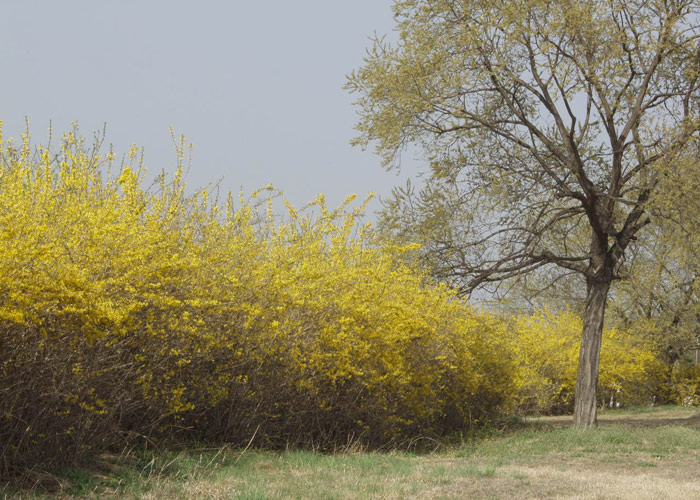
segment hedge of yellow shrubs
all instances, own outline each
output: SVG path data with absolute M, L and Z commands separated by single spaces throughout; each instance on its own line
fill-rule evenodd
M 404 263 L 406 247 L 372 245 L 351 197 L 339 209 L 328 210 L 322 196 L 300 211 L 288 205 L 286 218 L 278 218 L 269 190 L 221 201 L 206 190 L 188 194 L 182 178 L 187 146 L 178 142 L 179 162 L 175 176 L 147 183 L 137 147 L 120 160 L 81 139 L 75 130 L 65 135 L 58 149 L 32 148 L 27 137 L 18 143 L 0 140 L 0 477 L 34 466 L 55 466 L 90 452 L 172 440 L 280 447 L 294 444 L 328 449 L 351 440 L 377 445 L 404 442 L 420 435 L 445 435 L 514 411 L 563 412 L 572 404 L 580 320 L 570 313 L 536 315 L 505 320 L 474 310 L 458 300 L 454 292 Z M 650 349 L 615 330 L 606 333 L 601 380 L 603 399 L 610 391 L 649 396 L 648 377 L 656 368 Z
M 459 304 L 454 292 L 401 263 L 403 248 L 370 246 L 359 218 L 363 208 L 350 209 L 351 199 L 336 211 L 327 209 L 322 196 L 298 213 L 291 205 L 284 223 L 272 214 L 275 207 L 262 190 L 246 199 L 214 201 L 206 190 L 187 195 L 182 177 L 186 145 L 179 143 L 180 165 L 173 179 L 162 177 L 148 189 L 136 148 L 120 164 L 70 132 L 56 151 L 5 142 L 0 161 L 0 470 L 6 473 L 36 464 L 56 464 L 91 451 L 162 439 L 199 440 L 245 445 L 254 435 L 256 445 L 283 446 L 297 443 L 327 448 L 351 439 L 377 444 L 400 441 L 419 434 L 442 434 L 488 418 L 509 405 L 516 366 L 508 352 L 502 323 Z

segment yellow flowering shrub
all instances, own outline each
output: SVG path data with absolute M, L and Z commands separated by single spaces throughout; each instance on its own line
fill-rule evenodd
M 686 365 L 679 363 L 674 366 L 670 369 L 671 374 L 669 387 L 670 399 L 673 403 L 685 406 L 700 406 L 700 365 L 696 364 L 690 365 Z
M 653 317 L 649 318 L 636 318 L 631 321 L 627 321 L 626 328 L 635 335 L 644 339 L 650 350 L 654 352 L 658 361 L 657 368 L 648 383 L 654 387 L 654 401 L 658 404 L 675 404 L 689 406 L 700 406 L 700 367 L 698 360 L 695 342 L 696 337 L 692 328 L 693 314 L 690 320 L 684 318 L 685 324 L 676 317 L 670 321 L 666 318 Z
M 152 187 L 144 188 L 144 168 L 136 147 L 117 165 L 112 154 L 102 155 L 73 131 L 64 136 L 58 149 L 32 148 L 26 136 L 19 144 L 0 142 L 0 475 L 19 467 L 62 462 L 85 452 L 144 439 L 196 439 L 244 444 L 255 434 L 258 444 L 333 446 L 352 437 L 376 444 L 422 434 L 445 434 L 500 412 L 512 402 L 516 368 L 502 322 L 464 306 L 448 287 L 436 284 L 403 262 L 404 248 L 371 246 L 358 219 L 364 207 L 351 209 L 351 197 L 337 210 L 329 210 L 321 196 L 302 211 L 290 206 L 285 220 L 273 216 L 273 204 L 265 190 L 218 204 L 205 189 L 188 195 L 182 177 L 186 146 L 179 142 L 179 166 L 173 178 L 160 177 Z
M 519 364 L 518 403 L 522 411 L 542 413 L 566 413 L 572 410 L 577 373 L 582 319 L 572 312 L 553 313 L 546 311 L 537 311 L 533 314 L 515 317 L 510 323 L 514 352 Z M 660 367 L 652 349 L 640 341 L 639 337 L 622 330 L 606 329 L 603 334 L 598 391 L 599 405 L 617 404 L 627 404 L 651 401 L 654 388 L 653 384 Z

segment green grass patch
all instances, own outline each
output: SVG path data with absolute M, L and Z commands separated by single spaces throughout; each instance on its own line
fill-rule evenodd
M 621 424 L 615 426 L 603 427 L 593 431 L 568 428 L 548 429 L 532 429 L 503 436 L 490 438 L 474 444 L 465 446 L 457 452 L 458 456 L 466 457 L 473 456 L 496 457 L 502 459 L 529 458 L 555 454 L 599 454 L 644 453 L 659 455 L 700 449 L 700 429 L 696 428 L 680 426 L 642 427 Z
M 644 405 L 642 406 L 633 406 L 622 409 L 613 409 L 605 408 L 599 411 L 599 416 L 606 415 L 604 416 L 617 415 L 633 415 L 656 414 L 664 412 L 682 412 L 687 411 L 687 407 L 672 405 L 664 405 L 654 406 Z

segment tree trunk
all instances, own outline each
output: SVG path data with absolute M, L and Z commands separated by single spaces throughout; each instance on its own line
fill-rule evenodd
M 587 284 L 587 295 L 583 320 L 583 331 L 580 352 L 577 381 L 575 393 L 574 426 L 580 428 L 589 428 L 597 426 L 597 402 L 596 397 L 600 360 L 600 353 L 606 301 L 611 282 L 609 279 L 597 280 L 589 278 Z

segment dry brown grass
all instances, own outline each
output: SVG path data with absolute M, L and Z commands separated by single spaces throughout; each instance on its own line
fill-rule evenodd
M 455 459 L 448 462 L 438 457 L 424 457 L 413 459 L 409 474 L 362 474 L 353 468 L 341 468 L 330 475 L 324 468 L 276 469 L 265 461 L 265 473 L 255 479 L 254 484 L 244 478 L 236 477 L 201 480 L 178 485 L 165 482 L 138 497 L 144 500 L 179 499 L 245 500 L 260 499 L 335 499 L 339 500 L 372 499 L 392 500 L 411 499 L 433 500 L 462 499 L 578 499 L 619 500 L 700 499 L 700 455 L 696 453 L 681 460 L 660 460 L 652 465 L 636 462 L 626 463 L 623 457 L 616 463 L 588 458 L 562 459 L 552 457 L 533 463 L 481 468 L 471 459 Z

